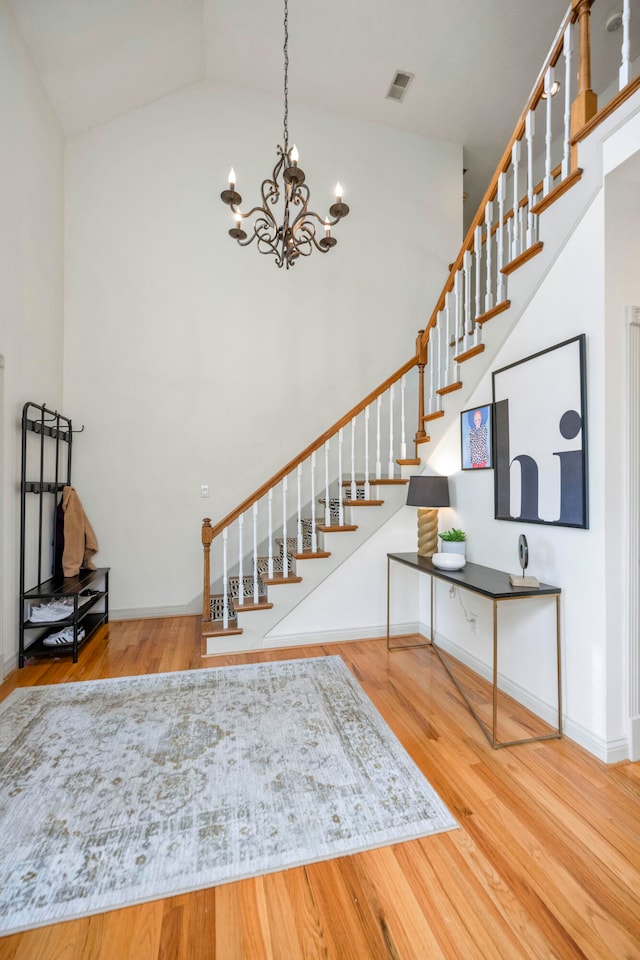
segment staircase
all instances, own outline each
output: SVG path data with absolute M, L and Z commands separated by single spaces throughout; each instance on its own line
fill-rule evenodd
M 204 577 L 202 634 L 203 656 L 278 645 L 276 626 L 405 504 L 408 475 L 424 471 L 428 452 L 466 403 L 600 187 L 599 140 L 593 133 L 612 127 L 621 109 L 638 110 L 640 79 L 628 80 L 633 70 L 628 61 L 629 6 L 627 2 L 618 93 L 599 111 L 588 85 L 590 54 L 588 0 L 572 0 L 529 98 L 425 329 L 418 332 L 415 354 L 406 364 L 215 527 L 208 518 L 203 521 Z M 552 92 L 557 74 L 562 77 L 564 103 L 554 105 Z M 417 428 L 409 440 L 405 411 L 417 409 Z

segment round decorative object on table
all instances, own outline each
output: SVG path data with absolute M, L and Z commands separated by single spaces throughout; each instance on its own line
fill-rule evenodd
M 458 570 L 463 568 L 466 563 L 466 557 L 460 553 L 436 553 L 431 557 L 433 565 L 440 569 L 449 570 Z
M 521 534 L 519 538 L 518 545 L 519 558 L 523 577 L 525 576 L 525 571 L 528 565 L 529 553 L 527 539 L 525 535 Z

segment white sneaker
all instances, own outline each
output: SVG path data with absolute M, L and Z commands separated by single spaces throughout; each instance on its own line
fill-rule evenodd
M 43 639 L 43 645 L 54 646 L 59 646 L 70 645 L 73 643 L 74 635 L 73 627 L 68 627 L 49 635 Z M 78 642 L 81 642 L 85 636 L 85 630 L 81 626 L 78 631 Z
M 73 599 L 61 598 L 49 602 L 31 606 L 29 617 L 31 622 L 53 622 L 73 617 L 74 609 Z

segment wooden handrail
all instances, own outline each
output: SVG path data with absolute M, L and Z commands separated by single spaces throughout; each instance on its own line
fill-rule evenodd
M 226 527 L 232 523 L 285 477 L 294 470 L 342 428 L 361 412 L 418 363 L 417 353 L 397 371 L 389 377 L 312 443 L 266 482 L 214 527 L 206 526 L 203 530 L 203 545 L 205 541 L 205 532 L 209 544 Z
M 425 328 L 423 339 L 426 344 L 429 339 L 431 329 L 436 326 L 438 314 L 444 307 L 446 296 L 453 288 L 456 273 L 462 266 L 464 253 L 473 248 L 473 239 L 475 230 L 484 220 L 484 212 L 487 203 L 494 198 L 497 192 L 498 180 L 501 173 L 506 172 L 510 163 L 513 144 L 524 136 L 527 113 L 535 108 L 544 90 L 544 76 L 548 67 L 556 63 L 563 49 L 565 28 L 575 19 L 573 7 L 570 5 L 557 32 L 550 51 L 538 76 L 525 106 L 515 126 L 514 131 L 507 145 L 465 237 L 458 256 L 451 266 L 449 275 L 431 316 Z

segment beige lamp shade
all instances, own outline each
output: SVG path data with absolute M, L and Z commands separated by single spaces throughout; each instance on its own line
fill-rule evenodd
M 438 508 L 450 505 L 448 478 L 437 476 L 414 476 L 410 478 L 406 505 L 418 507 L 418 547 L 417 551 L 419 556 L 429 557 L 438 552 Z

